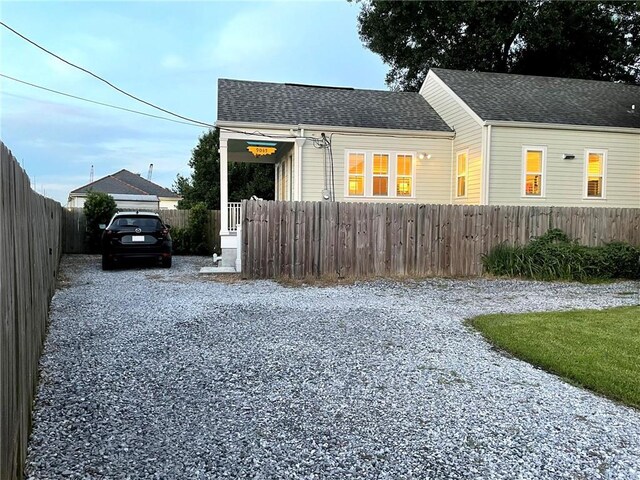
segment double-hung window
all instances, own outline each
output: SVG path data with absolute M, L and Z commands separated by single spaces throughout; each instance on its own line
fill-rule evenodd
M 466 151 L 462 151 L 457 154 L 456 169 L 456 197 L 465 197 L 467 193 L 467 184 L 468 162 L 468 150 Z
M 546 147 L 529 147 L 525 146 L 523 149 L 523 188 L 522 195 L 526 197 L 544 197 L 545 191 Z
M 605 198 L 605 185 L 604 185 L 606 166 L 606 160 L 607 154 L 606 150 L 585 150 L 585 197 L 589 199 L 601 199 Z
M 348 192 L 350 196 L 364 196 L 365 184 L 364 180 L 365 178 L 365 153 L 350 153 L 348 156 Z
M 377 151 L 351 151 L 346 153 L 345 197 L 349 197 L 392 198 L 412 198 L 415 194 L 414 188 L 415 160 L 413 153 Z
M 388 196 L 389 163 L 389 154 L 381 154 L 373 153 L 373 196 Z
M 411 197 L 413 194 L 413 155 L 407 154 L 397 154 L 396 183 L 396 196 L 401 197 Z

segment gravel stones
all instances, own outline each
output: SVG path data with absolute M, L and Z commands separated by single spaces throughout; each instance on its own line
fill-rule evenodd
M 463 319 L 483 313 L 603 307 L 638 303 L 638 282 L 593 285 L 481 279 L 467 280 L 436 279 L 401 282 L 379 280 L 347 286 L 288 288 L 269 281 L 219 282 L 195 274 L 209 259 L 175 256 L 172 270 L 136 268 L 101 272 L 97 256 L 67 256 L 62 263 L 68 286 L 57 291 L 51 306 L 51 325 L 44 352 L 26 470 L 28 479 L 84 478 L 216 479 L 221 478 L 640 478 L 640 413 L 568 384 L 532 366 L 494 351 L 481 336 L 464 325 Z

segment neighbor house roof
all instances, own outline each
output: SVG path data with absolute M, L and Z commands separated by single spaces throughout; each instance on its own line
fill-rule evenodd
M 112 194 L 135 195 L 154 195 L 158 197 L 180 198 L 180 196 L 173 192 L 140 176 L 125 169 L 123 169 L 115 173 L 107 176 L 71 191 L 70 194 L 79 194 L 86 193 L 90 191 Z
M 438 68 L 431 70 L 483 120 L 526 122 L 613 127 L 640 128 L 640 86 L 610 82 L 537 76 L 451 70 Z M 632 113 L 632 105 L 636 106 L 635 113 Z
M 370 90 L 290 84 L 218 79 L 218 121 L 290 125 L 315 125 L 451 132 L 451 130 L 419 93 Z

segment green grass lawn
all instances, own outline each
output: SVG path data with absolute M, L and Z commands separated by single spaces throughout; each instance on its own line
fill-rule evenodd
M 468 322 L 479 330 L 490 342 L 522 359 L 565 378 L 571 382 L 640 409 L 640 306 L 598 310 L 584 310 L 580 311 L 485 315 L 472 319 Z

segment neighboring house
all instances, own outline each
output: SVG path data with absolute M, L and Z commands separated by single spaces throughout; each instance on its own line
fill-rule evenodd
M 70 192 L 67 207 L 83 208 L 88 191 L 106 193 L 112 196 L 120 210 L 135 209 L 156 211 L 166 209 L 176 209 L 180 196 L 173 192 L 140 176 L 127 170 L 123 169 L 111 175 L 106 176 Z
M 640 207 L 640 87 L 609 82 L 431 69 L 419 93 L 379 91 L 219 79 L 218 88 L 218 125 L 220 132 L 221 209 L 231 214 L 222 216 L 222 247 L 228 258 L 235 258 L 235 224 L 238 206 L 227 202 L 227 165 L 229 161 L 267 162 L 275 164 L 276 200 L 329 200 L 366 202 L 445 203 L 499 205 Z

